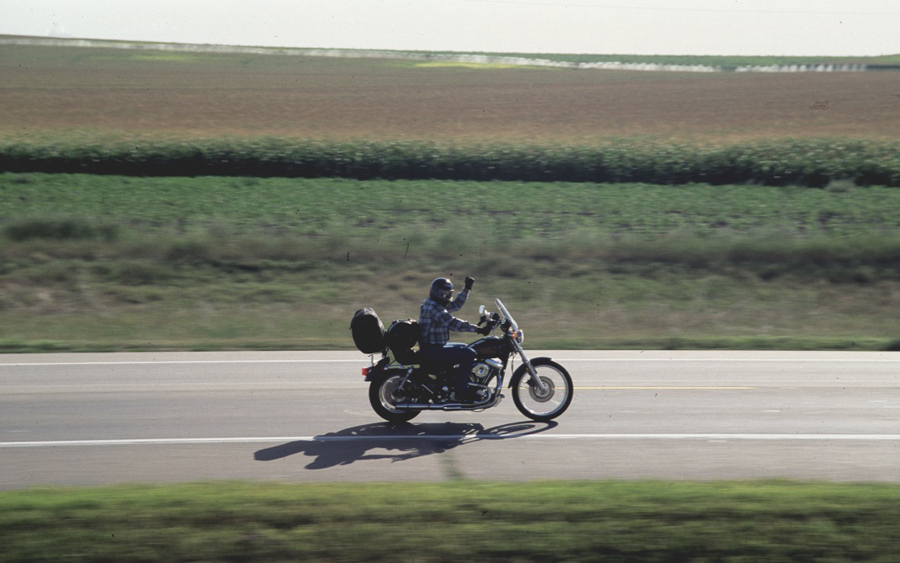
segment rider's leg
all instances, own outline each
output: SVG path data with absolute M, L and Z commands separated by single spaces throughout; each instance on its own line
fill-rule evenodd
M 476 358 L 476 352 L 463 343 L 448 343 L 443 346 L 426 346 L 421 348 L 429 361 L 450 366 L 459 364 L 454 371 L 454 389 L 457 400 L 467 400 L 470 395 L 468 388 L 469 377 Z
M 454 372 L 455 394 L 458 401 L 468 401 L 474 399 L 474 391 L 470 389 L 468 385 L 470 377 L 477 355 L 473 349 L 464 344 L 458 344 L 457 349 L 458 359 L 453 363 L 458 363 L 458 366 Z

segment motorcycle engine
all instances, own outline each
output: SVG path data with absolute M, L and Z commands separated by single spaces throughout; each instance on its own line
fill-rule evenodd
M 502 363 L 492 359 L 488 359 L 473 366 L 471 374 L 471 380 L 481 384 L 485 384 L 502 369 Z

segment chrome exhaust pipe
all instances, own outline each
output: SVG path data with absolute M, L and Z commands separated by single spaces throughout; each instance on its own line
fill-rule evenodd
M 409 410 L 440 410 L 449 411 L 486 409 L 496 406 L 503 399 L 502 390 L 502 374 L 498 379 L 496 388 L 491 390 L 489 386 L 470 383 L 471 386 L 478 387 L 492 391 L 492 398 L 476 403 L 439 403 L 435 404 L 413 403 L 395 403 L 394 407 L 398 409 Z
M 475 403 L 443 403 L 433 404 L 411 403 L 398 403 L 394 405 L 395 408 L 406 410 L 441 410 L 446 411 L 469 410 L 474 410 L 490 408 L 497 405 L 502 398 L 502 395 L 496 395 L 491 399 Z

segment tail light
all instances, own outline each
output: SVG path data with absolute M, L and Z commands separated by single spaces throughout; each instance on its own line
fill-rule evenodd
M 372 369 L 372 366 L 368 367 L 363 367 L 362 370 L 362 375 L 365 377 L 367 377 Z

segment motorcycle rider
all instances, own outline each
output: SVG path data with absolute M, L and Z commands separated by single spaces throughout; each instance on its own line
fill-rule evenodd
M 473 402 L 476 397 L 468 389 L 469 376 L 476 359 L 476 352 L 465 343 L 449 342 L 449 331 L 462 332 L 474 332 L 484 335 L 490 334 L 490 324 L 482 328 L 453 316 L 452 313 L 462 308 L 466 301 L 475 281 L 472 277 L 466 277 L 464 289 L 453 299 L 453 283 L 448 279 L 443 277 L 434 279 L 431 285 L 429 297 L 425 299 L 421 307 L 419 320 L 420 336 L 420 350 L 427 361 L 443 365 L 456 365 L 454 372 L 454 399 L 459 402 Z

